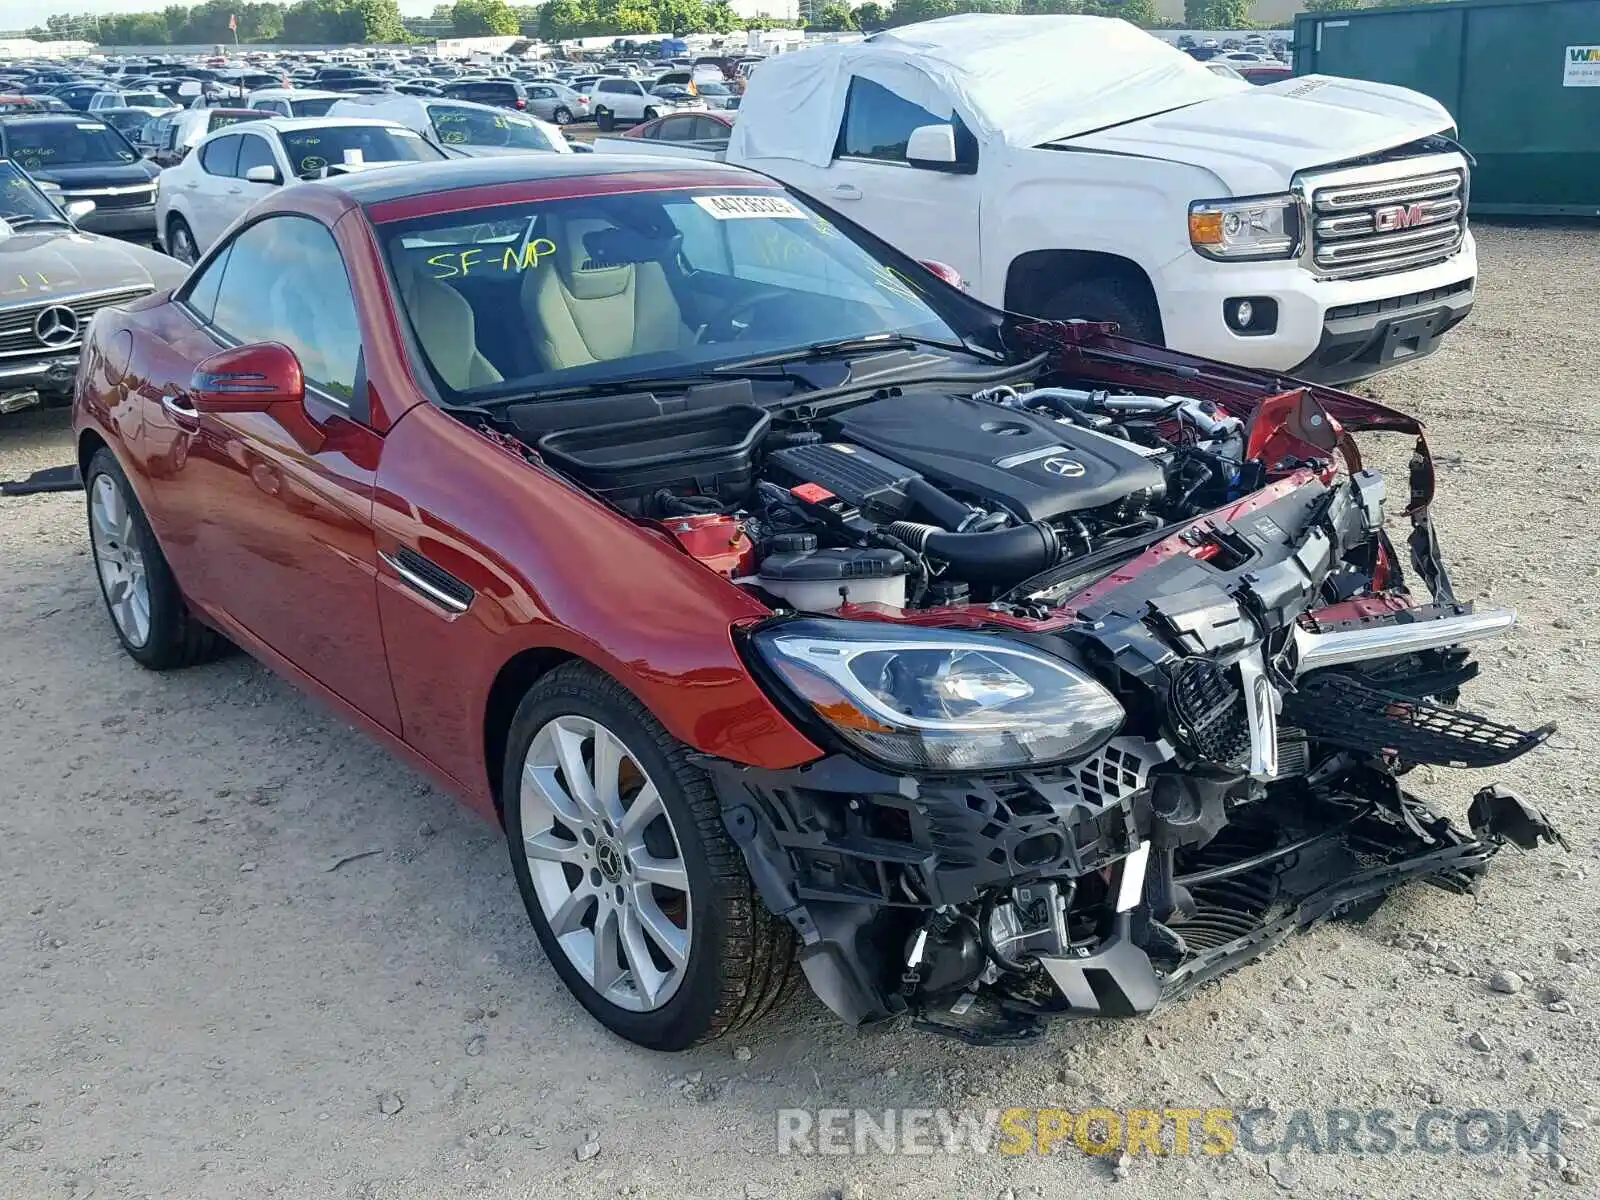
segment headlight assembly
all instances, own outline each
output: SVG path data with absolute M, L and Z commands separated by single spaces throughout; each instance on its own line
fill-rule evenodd
M 1061 761 L 1087 752 L 1115 732 L 1125 715 L 1117 700 L 1097 682 L 1065 662 L 1023 644 L 998 636 L 851 621 L 799 620 L 767 628 L 754 635 L 753 645 L 794 697 L 845 740 L 878 761 L 906 770 L 937 771 L 1008 769 Z
M 1198 201 L 1190 206 L 1188 219 L 1190 243 L 1199 254 L 1217 260 L 1254 261 L 1291 258 L 1298 251 L 1300 240 L 1299 202 L 1291 194 L 1239 200 Z

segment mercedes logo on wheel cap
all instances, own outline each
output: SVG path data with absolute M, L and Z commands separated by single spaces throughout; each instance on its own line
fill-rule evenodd
M 37 316 L 33 327 L 35 335 L 42 344 L 49 346 L 65 346 L 79 337 L 80 325 L 78 317 L 70 308 L 58 305 L 46 308 Z
M 1042 467 L 1046 472 L 1057 476 L 1071 478 L 1082 477 L 1085 473 L 1085 467 L 1081 462 L 1065 457 L 1050 457 L 1043 462 Z

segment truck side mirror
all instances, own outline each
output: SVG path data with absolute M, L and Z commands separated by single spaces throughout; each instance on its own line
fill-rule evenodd
M 963 163 L 958 156 L 954 126 L 950 124 L 933 124 L 919 127 L 913 130 L 908 140 L 906 158 L 909 165 L 916 168 L 951 173 L 975 173 L 975 164 Z

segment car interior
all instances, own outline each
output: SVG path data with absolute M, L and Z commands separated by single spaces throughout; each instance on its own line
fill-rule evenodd
M 886 314 L 896 327 L 907 325 L 908 311 L 892 312 L 897 294 L 858 265 L 831 257 L 857 248 L 842 238 L 818 237 L 811 221 L 711 220 L 691 204 L 648 202 L 636 196 L 571 204 L 548 204 L 528 219 L 474 223 L 456 217 L 447 229 L 403 232 L 390 238 L 389 256 L 399 295 L 422 350 L 446 388 L 462 391 L 627 359 L 639 370 L 652 357 L 663 366 L 729 357 L 713 345 L 739 342 L 752 352 L 882 328 Z M 724 246 L 717 261 L 717 238 L 736 239 L 734 250 Z M 834 294 L 825 296 L 819 280 L 825 275 Z M 806 239 L 783 226 L 804 226 Z

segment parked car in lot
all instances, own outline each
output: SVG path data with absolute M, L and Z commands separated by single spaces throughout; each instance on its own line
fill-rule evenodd
M 280 88 L 262 89 L 251 93 L 245 103 L 245 107 L 260 110 L 277 116 L 292 117 L 319 117 L 325 115 L 334 103 L 346 97 L 344 93 L 311 89 Z
M 1050 1018 L 1142 1015 L 1321 920 L 1372 910 L 1408 881 L 1468 892 L 1506 840 L 1528 849 L 1560 837 L 1540 813 L 1497 784 L 1478 791 L 1461 829 L 1403 789 L 1417 763 L 1498 766 L 1546 740 L 1456 707 L 1473 642 L 1509 628 L 1513 615 L 1456 601 L 1425 500 L 1410 506 L 1413 593 L 1384 530 L 1384 481 L 1358 464 L 1350 437 L 1377 428 L 1419 438 L 1406 495 L 1432 497 L 1432 469 L 1417 421 L 1371 400 L 1148 346 L 1087 325 L 1005 315 L 769 178 L 712 164 L 544 155 L 396 166 L 278 190 L 232 229 L 170 299 L 102 312 L 91 326 L 73 412 L 94 562 L 115 635 L 133 660 L 157 670 L 199 662 L 228 637 L 414 762 L 505 830 L 515 880 L 548 961 L 584 1006 L 619 1035 L 669 1051 L 731 1031 L 771 1008 L 798 963 L 822 1001 L 852 1025 L 903 1017 L 967 1040 L 1021 1041 Z
M 547 81 L 525 83 L 528 111 L 542 118 L 561 126 L 590 119 L 590 102 L 588 97 L 563 85 Z
M 590 107 L 598 128 L 602 131 L 609 131 L 619 124 L 626 125 L 652 120 L 665 113 L 689 107 L 705 107 L 690 99 L 684 100 L 668 99 L 652 95 L 643 83 L 636 80 L 613 77 L 604 77 L 597 80 L 589 90 Z
M 331 116 L 366 116 L 399 123 L 449 152 L 472 156 L 534 152 L 571 153 L 566 138 L 558 128 L 525 114 L 468 102 L 393 96 L 343 100 L 330 111 Z
M 625 130 L 619 139 L 597 139 L 594 144 L 597 151 L 628 153 L 637 151 L 634 140 L 643 139 L 675 150 L 694 151 L 683 156 L 714 158 L 725 151 L 733 128 L 733 116 L 719 112 L 682 112 L 668 115 Z
M 75 114 L 22 114 L 0 117 L 0 158 L 8 158 L 38 180 L 58 186 L 65 204 L 80 200 L 94 201 L 95 209 L 78 219 L 82 228 L 94 232 L 151 239 L 155 231 L 155 167 L 143 158 L 128 140 L 103 121 Z
M 110 109 L 131 108 L 141 109 L 150 115 L 158 115 L 164 111 L 178 107 L 173 101 L 158 91 L 98 91 L 91 99 L 87 111 L 97 117 L 102 110 Z
M 62 208 L 14 162 L 0 158 L 0 415 L 43 404 L 58 405 L 69 402 L 83 335 L 94 313 L 108 305 L 121 304 L 176 285 L 186 274 L 185 268 L 153 250 L 81 230 L 74 223 L 93 211 L 92 201 L 77 200 Z
M 138 151 L 143 152 L 142 134 L 146 126 L 151 124 L 155 119 L 147 108 L 100 108 L 93 111 L 94 117 L 115 129 L 125 137 Z
M 183 110 L 157 118 L 156 123 L 141 133 L 141 142 L 148 144 L 147 154 L 158 167 L 167 168 L 182 162 L 199 142 L 209 134 L 242 122 L 267 119 L 270 114 L 265 111 L 245 108 L 214 108 L 208 109 Z
M 443 95 L 450 99 L 521 111 L 528 107 L 528 100 L 524 85 L 509 79 L 496 80 L 484 79 L 464 79 L 443 84 L 440 89 Z
M 773 57 L 753 76 L 728 147 L 727 161 L 766 172 L 837 209 L 914 255 L 947 261 L 990 303 L 1041 316 L 1111 320 L 1131 336 L 1222 360 L 1324 381 L 1356 380 L 1430 354 L 1473 307 L 1477 259 L 1465 212 L 1469 167 L 1444 107 L 1423 94 L 1384 84 L 1318 77 L 1259 87 L 1242 86 L 1124 22 L 1093 17 L 970 15 L 902 26 L 855 45 L 831 45 Z

